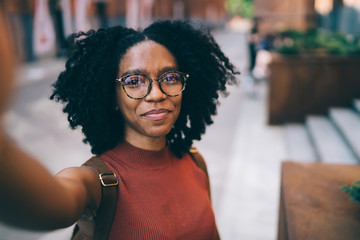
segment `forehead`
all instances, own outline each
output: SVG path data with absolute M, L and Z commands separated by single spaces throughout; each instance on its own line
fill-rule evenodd
M 128 71 L 140 70 L 143 74 L 144 73 L 151 75 L 155 75 L 160 73 L 163 69 L 171 67 L 176 67 L 177 63 L 175 58 L 166 47 L 153 41 L 148 40 L 139 43 L 132 47 L 127 50 L 120 62 L 120 75 Z

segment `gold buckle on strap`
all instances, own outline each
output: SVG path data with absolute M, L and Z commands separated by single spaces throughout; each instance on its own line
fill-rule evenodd
M 99 178 L 101 182 L 101 184 L 105 187 L 113 186 L 117 186 L 119 183 L 118 179 L 115 173 L 102 173 L 104 174 L 99 174 Z M 111 177 L 105 177 L 107 176 L 113 176 Z
M 198 153 L 199 152 L 197 148 L 193 147 L 190 148 L 190 153 L 195 154 L 193 153 Z

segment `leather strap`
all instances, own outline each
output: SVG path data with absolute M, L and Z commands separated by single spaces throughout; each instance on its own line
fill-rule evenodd
M 204 159 L 197 149 L 193 147 L 191 147 L 189 153 L 192 158 L 196 164 L 206 175 L 208 179 L 208 194 L 211 202 L 211 193 L 210 182 L 208 173 L 206 164 Z M 216 228 L 216 234 L 214 240 L 220 240 L 220 235 L 219 235 L 217 227 Z
M 102 185 L 102 197 L 100 206 L 97 212 L 96 221 L 94 232 L 93 240 L 107 240 L 109 235 L 116 210 L 116 205 L 118 194 L 118 179 L 116 176 L 108 167 L 102 160 L 96 157 L 93 157 L 83 164 L 83 165 L 92 167 L 98 171 L 99 175 Z
M 209 177 L 207 167 L 204 159 L 197 149 L 193 147 L 191 147 L 189 153 L 192 158 L 196 164 L 206 175 L 208 179 L 208 194 L 211 201 L 211 197 L 210 184 Z

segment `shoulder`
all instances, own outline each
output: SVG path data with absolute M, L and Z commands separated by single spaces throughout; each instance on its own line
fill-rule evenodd
M 61 171 L 57 174 L 57 177 L 65 178 L 71 180 L 84 183 L 98 181 L 98 174 L 96 170 L 96 169 L 93 168 L 88 166 L 82 166 L 80 167 L 72 167 L 66 168 Z
M 205 161 L 203 157 L 200 153 L 197 148 L 193 147 L 192 146 L 189 150 L 189 153 L 191 157 L 199 168 L 204 171 L 205 174 L 208 175 L 207 167 Z
M 83 166 L 77 167 L 66 168 L 56 175 L 58 177 L 74 183 L 74 185 L 80 186 L 77 189 L 85 189 L 86 198 L 88 199 L 87 203 L 88 207 L 96 208 L 99 206 L 101 199 L 101 187 L 97 170 L 91 167 L 87 166 Z
M 90 203 L 88 207 L 98 209 L 99 205 L 100 206 L 102 194 L 101 187 L 101 185 L 98 172 L 95 168 L 88 166 L 81 166 L 79 169 L 82 179 L 83 182 L 87 190 L 87 193 L 90 200 Z

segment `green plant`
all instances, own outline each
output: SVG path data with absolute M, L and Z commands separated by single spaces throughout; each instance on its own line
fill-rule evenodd
M 350 198 L 350 201 L 355 202 L 359 205 L 360 205 L 360 180 L 356 181 L 350 185 L 346 185 L 342 186 L 342 190 L 346 193 L 350 195 L 353 198 Z
M 240 16 L 246 18 L 252 18 L 253 16 L 253 0 L 227 0 L 226 3 L 226 9 L 230 16 L 236 16 L 234 15 Z
M 360 49 L 359 38 L 351 37 L 339 33 L 335 33 L 323 31 L 316 29 L 311 29 L 305 32 L 302 32 L 294 30 L 289 30 L 281 32 L 276 35 L 275 47 L 275 51 L 284 54 L 316 53 L 323 52 L 321 53 L 336 55 L 345 55 L 360 54 Z

